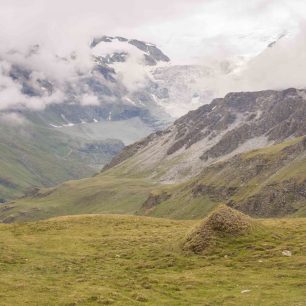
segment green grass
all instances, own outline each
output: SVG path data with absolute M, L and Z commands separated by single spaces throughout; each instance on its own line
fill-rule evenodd
M 208 215 L 210 211 L 214 209 L 219 203 L 210 199 L 208 196 L 205 196 L 197 198 L 192 197 L 189 189 L 185 192 L 181 191 L 182 185 L 177 185 L 179 186 L 175 186 L 172 196 L 170 199 L 156 206 L 149 214 L 150 216 L 157 217 L 164 217 L 181 220 L 192 219 L 196 219 L 204 217 Z M 145 213 L 146 212 L 140 211 L 141 212 Z
M 73 156 L 67 157 L 70 151 L 78 145 L 66 136 L 47 128 L 34 126 L 29 123 L 22 127 L 14 127 L 0 126 L 0 179 L 4 179 L 12 183 L 12 187 L 0 184 L 0 198 L 10 198 L 16 196 L 20 196 L 27 189 L 34 186 L 51 186 L 73 178 L 79 178 L 94 173 L 93 169 L 83 162 L 79 156 Z
M 51 189 L 42 189 L 39 194 L 34 197 L 21 198 L 6 205 L 0 206 L 0 221 L 7 223 L 22 221 L 30 221 L 65 215 L 92 214 L 100 213 L 107 214 L 127 214 L 148 215 L 156 217 L 166 217 L 176 219 L 194 219 L 206 216 L 218 203 L 208 198 L 192 198 L 189 188 L 184 191 L 184 185 L 173 185 L 165 186 L 155 183 L 149 179 L 139 178 L 120 177 L 105 173 L 90 178 L 74 181 L 70 181 Z M 150 212 L 145 211 L 142 207 L 152 192 L 158 194 L 166 191 L 172 195 L 170 199 L 158 205 Z
M 245 159 L 250 159 L 258 156 L 259 155 L 265 156 L 265 157 L 269 156 L 270 158 L 273 156 L 281 154 L 283 150 L 300 142 L 306 137 L 304 136 L 300 137 L 298 137 L 285 141 L 281 143 L 269 146 L 260 149 L 249 151 L 251 152 L 244 153 L 240 156 Z
M 99 175 L 91 178 L 67 182 L 53 189 L 49 189 L 41 190 L 40 194 L 33 197 L 23 198 L 9 204 L 0 206 L 1 212 L 1 220 L 5 222 L 22 221 L 36 220 L 63 215 L 107 213 L 124 214 L 133 214 L 138 210 L 148 197 L 151 189 L 155 188 L 155 184 L 149 181 L 142 179 L 117 178 L 109 175 L 99 176 Z
M 306 267 L 306 219 L 259 220 L 263 226 L 251 234 L 239 238 L 227 237 L 221 239 L 213 250 L 205 257 L 183 252 L 179 246 L 185 235 L 198 223 L 194 221 L 175 221 L 142 217 L 110 215 L 104 216 L 84 216 L 66 217 L 24 224 L 0 225 L 0 265 L 1 305 L 177 305 L 249 305 L 258 306 L 305 305 Z M 282 256 L 282 250 L 291 250 L 292 257 Z M 245 289 L 250 291 L 242 293 Z
M 95 141 L 82 139 L 76 136 L 73 138 L 62 133 L 60 129 L 49 128 L 33 124 L 29 122 L 21 126 L 7 126 L 0 123 L 0 199 L 9 199 L 21 196 L 28 189 L 34 187 L 50 187 L 71 179 L 78 179 L 92 175 L 100 170 L 101 164 L 109 161 L 112 156 L 111 152 L 99 152 L 81 151 L 84 145 L 91 142 L 96 143 Z M 112 146 L 117 144 L 111 140 L 104 140 L 97 143 Z
M 195 219 L 204 217 L 221 202 L 226 203 L 231 200 L 236 208 L 246 206 L 251 197 L 260 198 L 261 194 L 269 200 L 269 192 L 274 190 L 281 192 L 287 190 L 286 183 L 293 182 L 301 191 L 306 180 L 306 152 L 303 148 L 303 137 L 280 144 L 236 156 L 226 161 L 214 164 L 206 168 L 199 176 L 180 184 L 162 184 L 152 179 L 149 173 L 133 173 L 129 160 L 105 172 L 99 174 L 94 177 L 77 181 L 70 181 L 50 190 L 43 190 L 38 196 L 19 199 L 7 205 L 0 205 L 0 221 L 8 222 L 38 220 L 63 215 L 98 213 L 133 214 L 178 219 Z M 306 216 L 305 206 L 306 202 L 302 195 L 298 197 L 289 193 L 284 195 L 287 201 L 286 205 L 290 205 L 296 209 L 293 215 L 297 217 Z M 171 197 L 149 210 L 144 209 L 143 205 L 151 193 L 156 194 L 168 193 Z M 267 216 L 271 207 L 277 206 L 280 200 L 276 199 L 275 203 L 269 202 L 261 211 L 261 215 Z M 203 186 L 210 191 L 197 194 L 193 191 L 199 186 Z M 231 189 L 235 191 L 229 195 L 226 193 Z

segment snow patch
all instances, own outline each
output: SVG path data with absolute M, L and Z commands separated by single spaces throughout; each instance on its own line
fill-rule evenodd
M 49 124 L 51 127 L 56 128 L 62 128 L 62 126 L 55 125 L 53 124 Z
M 112 121 L 112 112 L 111 111 L 109 112 L 108 121 Z
M 123 98 L 131 104 L 134 105 L 138 104 L 136 102 L 127 97 Z
M 193 96 L 191 102 L 192 105 L 195 105 L 200 106 L 200 96 Z
M 73 127 L 75 124 L 69 122 L 69 123 L 63 125 L 63 127 Z

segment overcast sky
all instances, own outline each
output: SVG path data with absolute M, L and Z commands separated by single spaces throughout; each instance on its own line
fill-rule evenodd
M 285 31 L 294 31 L 305 18 L 306 12 L 306 1 L 302 0 L 175 0 L 107 0 L 0 0 L 0 31 L 1 45 L 7 47 L 23 48 L 28 44 L 43 43 L 54 49 L 63 51 L 81 47 L 84 41 L 89 41 L 95 35 L 119 35 L 146 40 L 158 44 L 175 62 L 186 63 L 200 61 L 206 57 L 214 54 L 223 55 L 243 55 L 260 51 L 268 41 Z
M 200 87 L 220 97 L 231 91 L 249 91 L 269 89 L 284 89 L 290 87 L 305 88 L 306 80 L 306 0 L 130 0 L 0 0 L 0 110 L 22 105 L 34 109 L 40 109 L 51 103 L 60 103 L 65 101 L 65 85 L 67 81 L 76 84 L 81 75 L 91 75 L 93 63 L 90 43 L 94 36 L 109 35 L 116 35 L 143 40 L 154 43 L 172 59 L 172 64 L 200 64 L 213 68 L 214 73 L 210 79 L 196 80 Z M 51 95 L 45 94 L 41 97 L 33 97 L 25 95 L 20 84 L 10 77 L 10 68 L 12 63 L 27 68 L 31 71 L 31 82 L 35 85 L 40 78 L 50 80 L 59 84 Z M 131 92 L 146 84 L 148 78 L 146 69 L 131 53 L 129 59 L 121 68 L 119 74 L 124 84 Z M 89 94 L 79 98 L 82 104 L 98 104 L 97 97 Z M 33 56 L 28 56 L 30 47 L 36 44 L 40 45 L 39 51 Z M 231 73 L 218 73 L 219 67 L 226 67 L 230 63 Z M 287 34 L 271 48 L 267 48 L 268 44 L 278 39 L 283 34 Z M 73 51 L 77 55 L 73 61 L 57 60 L 70 57 Z

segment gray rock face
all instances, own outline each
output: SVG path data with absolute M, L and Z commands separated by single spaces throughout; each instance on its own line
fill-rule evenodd
M 11 79 L 20 84 L 22 88 L 21 92 L 26 95 L 29 96 L 39 96 L 45 93 L 46 92 L 51 95 L 53 91 L 53 86 L 51 82 L 46 79 L 38 79 L 36 84 L 33 87 L 33 83 L 31 81 L 31 76 L 32 72 L 31 70 L 27 68 L 17 64 L 13 64 L 9 72 L 9 77 L 10 75 Z
M 121 37 L 113 37 L 104 35 L 104 36 L 94 38 L 90 46 L 92 48 L 93 48 L 99 44 L 101 42 L 111 42 L 115 39 L 117 39 L 122 42 L 127 42 L 128 40 L 128 39 Z
M 305 158 L 306 154 L 306 90 L 289 89 L 281 91 L 270 91 L 235 93 L 230 93 L 223 99 L 216 99 L 209 105 L 205 105 L 181 118 L 166 130 L 151 135 L 142 141 L 127 147 L 104 168 L 118 167 L 123 173 L 132 174 L 144 173 L 152 179 L 160 183 L 171 183 L 186 182 L 171 194 L 172 203 L 183 198 L 188 203 L 196 198 L 196 203 L 206 205 L 207 198 L 214 203 L 225 203 L 229 206 L 256 217 L 280 217 L 303 214 L 305 210 L 306 196 Z M 145 204 L 149 211 L 158 205 L 162 205 L 167 199 L 151 196 Z
M 133 39 L 135 40 L 130 40 L 129 43 L 135 46 L 139 49 L 145 52 L 153 59 L 158 62 L 158 61 L 169 62 L 170 60 L 163 52 L 154 45 L 150 44 L 137 40 Z
M 271 144 L 278 143 L 290 138 L 306 135 L 306 90 L 288 89 L 283 91 L 271 91 L 230 93 L 223 99 L 214 99 L 211 104 L 203 106 L 196 110 L 191 112 L 179 119 L 170 127 L 161 133 L 152 135 L 144 141 L 145 145 L 135 144 L 134 148 L 129 148 L 128 152 L 133 152 L 133 156 L 127 154 L 134 162 L 135 166 L 142 162 L 143 169 L 160 171 L 164 175 L 155 178 L 168 181 L 176 181 L 185 180 L 195 175 L 209 165 L 217 161 L 224 160 L 236 154 L 267 146 Z M 112 165 L 117 164 L 113 160 Z M 121 157 L 125 155 L 123 151 Z M 122 157 L 119 162 L 123 161 Z
M 294 89 L 289 89 L 284 91 L 269 91 L 242 93 L 230 93 L 223 99 L 216 99 L 210 105 L 206 105 L 197 110 L 192 112 L 175 122 L 177 131 L 176 136 L 176 141 L 168 151 L 168 154 L 172 154 L 181 148 L 187 149 L 204 138 L 207 137 L 214 138 L 224 131 L 228 131 L 229 126 L 240 120 L 240 124 L 235 128 L 225 133 L 218 142 L 201 156 L 202 160 L 219 157 L 232 152 L 245 142 L 256 137 L 265 136 L 268 141 L 280 142 L 292 136 L 298 136 L 306 134 L 306 123 L 304 119 L 306 114 L 306 91 Z
M 117 37 L 105 36 L 101 36 L 103 37 L 94 38 L 91 44 L 91 48 L 95 47 L 102 42 L 111 43 L 115 41 L 126 42 L 129 44 L 134 46 L 140 50 L 144 52 L 145 60 L 146 64 L 151 66 L 155 66 L 159 62 L 168 62 L 171 60 L 159 49 L 155 45 L 138 40 L 135 39 L 129 40 L 125 38 L 116 36 Z M 125 60 L 124 56 L 127 54 L 115 54 L 105 59 L 107 63 L 116 62 L 121 62 Z
M 241 211 L 253 216 L 266 217 L 281 217 L 296 213 L 297 211 L 305 206 L 306 200 L 306 194 L 305 190 L 306 182 L 302 175 L 297 175 L 296 172 L 300 167 L 296 162 L 305 163 L 306 137 L 300 137 L 286 143 L 286 147 L 283 143 L 279 147 L 269 148 L 257 155 L 256 152 L 246 153 L 246 155 L 237 155 L 224 162 L 213 164 L 208 167 L 191 183 L 189 187 L 194 198 L 205 196 L 216 202 L 222 202 Z M 278 177 L 277 173 L 284 173 Z

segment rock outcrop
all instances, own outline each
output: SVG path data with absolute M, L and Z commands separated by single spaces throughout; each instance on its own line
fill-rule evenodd
M 143 141 L 147 145 L 143 146 L 136 144 L 133 148 L 129 147 L 128 152 L 134 151 L 129 163 L 135 172 L 140 162 L 145 170 L 151 170 L 155 179 L 174 182 L 182 181 L 194 176 L 211 164 L 231 157 L 237 154 L 279 143 L 291 138 L 306 135 L 306 90 L 289 89 L 282 91 L 271 91 L 230 93 L 223 99 L 215 99 L 211 104 L 203 106 L 196 110 L 191 112 L 179 119 L 171 126 L 161 133 L 153 134 Z M 112 162 L 112 166 L 125 161 L 122 159 Z M 164 173 L 160 176 L 154 175 L 154 173 Z M 125 155 L 130 158 L 131 154 Z

